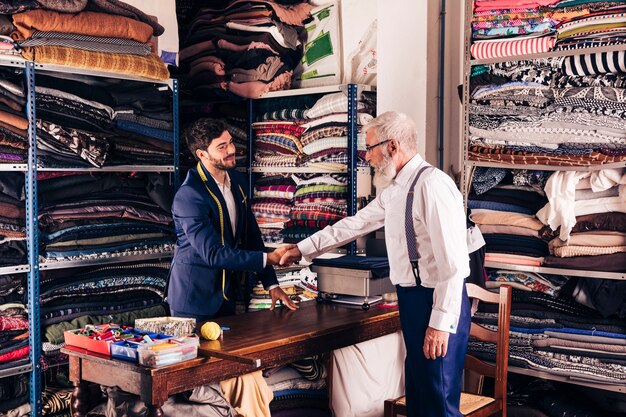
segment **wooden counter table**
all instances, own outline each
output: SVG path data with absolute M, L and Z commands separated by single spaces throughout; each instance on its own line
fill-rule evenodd
M 392 333 L 401 330 L 398 309 L 385 309 L 373 307 L 368 311 L 336 304 L 318 304 L 314 302 L 302 303 L 300 310 L 292 311 L 284 308 L 221 318 L 216 320 L 220 325 L 230 327 L 219 341 L 201 341 L 198 359 L 159 368 L 151 368 L 115 359 L 70 346 L 63 348 L 62 352 L 69 355 L 70 379 L 75 385 L 72 401 L 73 417 L 83 416 L 91 408 L 88 382 L 117 387 L 123 390 L 138 395 L 149 406 L 151 415 L 163 415 L 160 408 L 170 395 L 260 369 L 281 365 L 315 354 L 327 352 Z

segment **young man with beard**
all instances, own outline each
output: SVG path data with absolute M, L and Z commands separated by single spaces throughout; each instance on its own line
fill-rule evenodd
M 406 398 L 409 417 L 461 417 L 459 408 L 462 374 L 469 333 L 470 319 L 470 307 L 463 280 L 470 274 L 466 236 L 466 221 L 462 196 L 452 180 L 442 171 L 432 168 L 417 152 L 417 132 L 413 121 L 405 115 L 387 111 L 365 126 L 367 151 L 366 158 L 375 170 L 374 183 L 377 189 L 377 197 L 354 216 L 346 218 L 320 231 L 290 248 L 281 259 L 281 265 L 291 263 L 303 257 L 308 261 L 332 249 L 343 245 L 384 226 L 391 281 L 397 288 L 401 325 L 407 352 L 405 363 Z M 418 268 L 412 268 L 407 243 L 417 244 Z M 412 221 L 413 230 L 404 222 L 407 217 Z M 416 178 L 413 192 L 408 192 Z
M 190 169 L 184 182 L 175 195 L 172 210 L 177 240 L 171 267 L 167 294 L 172 316 L 191 317 L 204 321 L 220 316 L 234 314 L 237 291 L 245 291 L 250 288 L 240 288 L 242 274 L 254 272 L 270 292 L 273 309 L 277 299 L 292 310 L 298 307 L 278 285 L 276 275 L 272 266 L 277 264 L 287 248 L 281 248 L 266 254 L 258 225 L 250 207 L 250 198 L 246 193 L 247 187 L 244 174 L 235 170 L 235 146 L 225 123 L 219 120 L 200 119 L 182 134 L 189 149 L 198 162 L 195 168 Z

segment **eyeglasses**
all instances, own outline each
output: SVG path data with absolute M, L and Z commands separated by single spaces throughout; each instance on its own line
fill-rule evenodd
M 366 145 L 365 150 L 366 148 L 366 152 L 370 152 L 371 151 L 375 148 L 388 142 L 392 140 L 391 139 L 387 139 L 387 140 L 382 141 L 373 145 L 369 146 Z

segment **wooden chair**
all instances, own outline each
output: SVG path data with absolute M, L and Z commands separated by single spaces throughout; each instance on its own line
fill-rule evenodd
M 498 331 L 493 331 L 472 322 L 470 332 L 471 337 L 487 342 L 495 343 L 497 347 L 495 365 L 484 362 L 468 353 L 465 364 L 466 375 L 468 370 L 477 374 L 494 378 L 494 393 L 492 397 L 463 392 L 461 395 L 460 408 L 461 413 L 467 417 L 485 417 L 495 415 L 506 417 L 506 393 L 508 366 L 510 315 L 512 288 L 507 285 L 501 286 L 499 293 L 490 292 L 474 284 L 466 284 L 469 299 L 476 299 L 486 303 L 498 304 Z M 405 396 L 396 399 L 384 401 L 384 417 L 395 417 L 399 415 L 406 415 L 406 409 Z

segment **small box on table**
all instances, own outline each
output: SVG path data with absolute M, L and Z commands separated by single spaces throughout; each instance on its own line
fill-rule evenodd
M 195 333 L 196 325 L 196 320 L 193 318 L 165 317 L 158 317 L 154 318 L 136 319 L 134 328 L 157 333 L 169 335 L 176 337 L 183 337 L 191 335 Z

